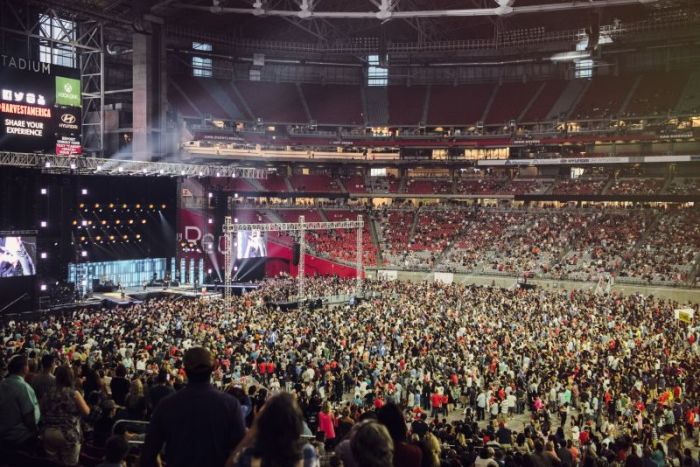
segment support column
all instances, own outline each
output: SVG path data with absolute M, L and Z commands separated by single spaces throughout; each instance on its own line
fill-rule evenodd
M 356 287 L 355 294 L 356 296 L 361 293 L 362 283 L 363 261 L 363 219 L 362 215 L 358 215 L 357 220 L 360 223 L 356 230 Z
M 299 231 L 299 251 L 298 278 L 298 299 L 301 300 L 304 298 L 305 262 L 305 252 L 306 248 L 305 241 L 305 225 L 304 227 L 305 220 L 305 216 L 300 216 L 299 219 L 300 228 Z
M 231 291 L 231 283 L 233 264 L 233 248 L 234 242 L 233 237 L 235 234 L 234 226 L 231 216 L 226 216 L 223 227 L 224 239 L 224 269 L 224 302 L 225 310 L 229 311 L 232 304 Z
M 133 146 L 132 151 L 134 160 L 149 161 L 162 157 L 165 131 L 165 99 L 167 86 L 166 67 L 165 29 L 159 24 L 151 22 L 145 24 L 151 33 L 133 33 L 133 97 L 132 101 L 133 111 Z

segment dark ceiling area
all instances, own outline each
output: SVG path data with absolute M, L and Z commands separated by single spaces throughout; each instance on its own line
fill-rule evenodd
M 700 2 L 693 0 L 677 0 L 637 1 L 621 6 L 607 6 L 599 8 L 588 8 L 589 0 L 511 0 L 509 5 L 515 8 L 542 5 L 560 5 L 574 8 L 559 11 L 504 15 L 427 18 L 391 18 L 387 20 L 372 18 L 355 19 L 339 18 L 301 18 L 297 16 L 273 16 L 264 14 L 270 10 L 299 12 L 305 1 L 314 12 L 378 12 L 382 1 L 390 1 L 392 12 L 495 8 L 498 0 L 222 0 L 54 0 L 45 3 L 53 3 L 70 8 L 80 8 L 98 13 L 120 25 L 142 21 L 143 16 L 161 17 L 169 28 L 195 30 L 200 30 L 233 38 L 259 39 L 317 43 L 371 37 L 390 42 L 422 42 L 471 39 L 489 39 L 508 31 L 537 28 L 550 32 L 589 27 L 593 24 L 623 23 L 660 18 L 673 13 L 700 16 Z M 259 8 L 258 15 L 227 12 L 229 8 L 246 9 Z

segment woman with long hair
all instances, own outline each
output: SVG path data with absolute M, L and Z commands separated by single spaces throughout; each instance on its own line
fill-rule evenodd
M 59 366 L 55 372 L 56 385 L 43 396 L 41 403 L 41 408 L 43 428 L 43 446 L 49 458 L 66 465 L 77 465 L 79 458 L 82 440 L 82 432 L 80 424 L 80 417 L 89 415 L 90 410 L 82 395 L 75 389 L 73 372 L 69 366 Z
M 314 447 L 302 440 L 303 428 L 303 414 L 296 401 L 289 393 L 282 392 L 274 396 L 267 401 L 254 421 L 253 425 L 227 462 L 227 467 L 317 467 L 319 463 Z
M 131 382 L 129 391 L 125 399 L 125 404 L 128 418 L 131 420 L 145 420 L 146 408 L 147 408 L 143 384 L 140 379 L 136 378 Z

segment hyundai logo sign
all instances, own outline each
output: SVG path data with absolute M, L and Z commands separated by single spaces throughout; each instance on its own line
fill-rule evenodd
M 61 121 L 66 124 L 75 124 L 76 122 L 76 116 L 72 114 L 66 114 L 68 113 L 60 115 Z

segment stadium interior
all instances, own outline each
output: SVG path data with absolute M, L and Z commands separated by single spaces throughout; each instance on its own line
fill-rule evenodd
M 700 441 L 700 1 L 689 0 L 0 0 L 0 466 L 251 466 L 697 467 Z

